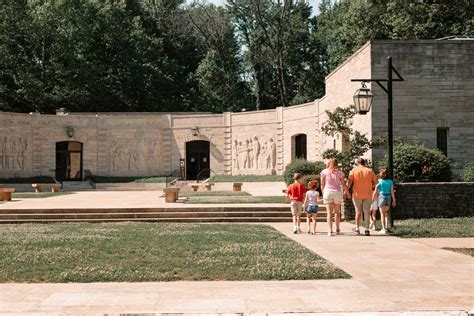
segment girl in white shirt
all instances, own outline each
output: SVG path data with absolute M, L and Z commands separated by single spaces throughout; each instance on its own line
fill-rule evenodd
M 308 183 L 309 192 L 307 191 L 304 204 L 307 215 L 308 230 L 308 234 L 316 235 L 317 216 L 318 208 L 318 202 L 320 201 L 320 197 L 319 193 L 317 189 L 319 185 L 317 180 L 313 180 Z M 311 221 L 312 218 L 312 223 Z

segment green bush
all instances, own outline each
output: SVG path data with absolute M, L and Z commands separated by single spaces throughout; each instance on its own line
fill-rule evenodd
M 307 188 L 308 188 L 308 184 L 310 181 L 317 180 L 319 185 L 320 185 L 320 176 L 319 174 L 317 175 L 305 175 L 302 177 L 302 181 L 301 181 L 303 185 Z
M 292 162 L 286 166 L 284 173 L 284 179 L 287 184 L 290 184 L 294 182 L 293 177 L 295 173 L 299 173 L 303 176 L 310 175 L 319 175 L 320 173 L 325 167 L 324 163 L 320 161 L 315 161 L 313 162 L 302 159 L 297 159 Z
M 463 169 L 461 180 L 465 182 L 474 182 L 474 165 L 466 165 Z
M 399 144 L 394 147 L 394 179 L 399 182 L 420 182 L 424 181 L 435 182 L 445 182 L 451 180 L 451 174 L 450 163 L 447 157 L 442 152 L 437 149 L 431 149 L 419 144 Z M 384 169 L 387 165 L 387 158 L 385 157 L 383 161 L 380 162 L 380 167 Z

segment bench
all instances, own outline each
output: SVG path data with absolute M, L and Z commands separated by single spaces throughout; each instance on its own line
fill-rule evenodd
M 198 192 L 199 185 L 191 185 L 192 191 L 196 192 L 197 190 Z
M 243 184 L 241 183 L 233 183 L 233 191 L 237 192 L 241 191 L 242 187 Z
M 15 191 L 15 188 L 0 188 L 0 200 L 5 201 L 11 201 L 12 199 L 12 193 L 16 192 Z
M 214 187 L 214 183 L 207 183 L 206 182 L 205 187 L 207 190 L 207 191 L 211 191 L 212 187 L 213 185 Z
M 164 187 L 163 192 L 165 196 L 165 202 L 168 203 L 174 203 L 178 200 L 180 188 L 165 188 Z
M 42 189 L 42 186 L 45 187 L 49 186 L 51 188 L 51 192 L 58 192 L 58 185 L 56 184 L 32 184 L 32 186 L 34 189 L 36 193 L 40 193 Z

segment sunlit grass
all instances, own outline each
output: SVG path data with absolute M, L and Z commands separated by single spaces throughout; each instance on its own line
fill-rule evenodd
M 2 225 L 0 229 L 0 282 L 90 282 L 113 281 L 165 281 L 188 280 L 276 280 L 349 278 L 348 274 L 334 266 L 322 258 L 268 226 L 262 225 L 131 223 L 99 224 L 79 223 Z

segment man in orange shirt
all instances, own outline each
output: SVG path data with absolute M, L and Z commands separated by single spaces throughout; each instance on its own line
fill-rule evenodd
M 305 187 L 301 182 L 301 175 L 298 173 L 294 173 L 294 183 L 289 185 L 285 199 L 286 203 L 290 198 L 291 211 L 293 218 L 294 230 L 294 234 L 298 234 L 301 230 L 300 231 L 301 214 L 303 210 L 303 199 L 307 191 Z
M 377 179 L 375 174 L 370 168 L 366 167 L 366 160 L 360 157 L 356 162 L 356 167 L 350 172 L 347 185 L 349 189 L 353 184 L 353 201 L 356 211 L 356 226 L 355 233 L 360 234 L 359 226 L 363 211 L 365 224 L 365 235 L 370 236 L 369 226 L 370 220 L 370 208 L 372 201 L 372 193 L 373 189 L 377 183 Z

